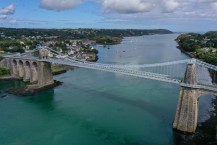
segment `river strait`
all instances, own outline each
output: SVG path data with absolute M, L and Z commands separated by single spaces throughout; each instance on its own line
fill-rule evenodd
M 163 82 L 144 79 L 114 73 L 85 69 L 81 68 L 77 68 L 63 74 L 53 77 L 57 80 L 63 82 L 63 84 L 55 88 L 37 94 L 33 96 L 21 97 L 9 94 L 5 97 L 0 99 L 0 145 L 175 145 L 174 134 L 172 128 L 172 124 L 174 119 L 180 86 Z M 131 37 L 125 38 L 121 44 L 110 46 L 105 48 L 98 46 L 99 54 L 99 63 L 120 64 L 146 64 L 188 59 L 189 57 L 176 48 L 177 44 L 174 40 L 179 34 L 170 34 L 168 35 L 153 35 L 137 37 Z M 18 81 L 0 81 L 0 90 L 4 91 L 6 89 L 15 87 L 22 84 Z

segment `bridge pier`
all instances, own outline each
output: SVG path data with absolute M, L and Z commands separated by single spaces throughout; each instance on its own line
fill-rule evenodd
M 31 72 L 30 83 L 32 83 L 33 85 L 33 83 L 37 84 L 38 82 L 38 74 L 39 76 L 38 71 L 38 64 L 36 62 L 32 62 L 30 66 L 31 71 L 30 69 Z
M 39 75 L 38 79 L 38 83 L 37 83 L 39 87 L 42 87 L 53 84 L 54 82 L 52 73 L 51 68 L 51 63 L 45 62 L 39 62 L 38 65 L 39 63 L 38 71 L 38 75 Z
M 182 87 L 180 91 L 180 94 L 178 103 L 176 111 L 175 119 L 173 124 L 173 128 L 185 132 L 194 133 L 196 129 L 197 125 L 198 113 L 198 96 L 199 98 L 198 90 L 184 87 Z
M 196 129 L 197 125 L 198 111 L 198 99 L 200 91 L 198 89 L 183 87 L 181 87 L 178 104 L 177 105 L 176 113 L 175 118 L 173 125 L 173 128 L 184 132 L 194 133 Z M 196 68 L 195 63 L 191 63 L 187 65 L 187 66 L 184 79 L 184 83 L 189 84 L 196 85 L 197 82 L 196 77 Z
M 18 78 L 18 65 L 16 60 L 12 59 L 11 62 L 11 66 L 10 64 L 11 67 L 10 68 L 11 76 L 15 78 Z
M 18 66 L 17 70 L 18 68 L 18 76 L 19 78 L 23 78 L 24 76 L 24 65 L 22 60 L 19 60 L 18 63 L 17 68 Z
M 30 81 L 31 72 L 30 69 L 30 65 L 29 61 L 26 61 L 24 65 L 24 74 L 23 81 L 27 82 Z

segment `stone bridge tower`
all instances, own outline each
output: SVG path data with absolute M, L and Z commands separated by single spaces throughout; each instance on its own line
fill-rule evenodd
M 194 89 L 185 87 L 181 87 L 178 104 L 177 106 L 175 118 L 173 125 L 173 129 L 174 128 L 181 131 L 188 132 L 195 132 L 197 124 L 198 110 L 198 98 L 197 89 Z M 191 84 L 196 84 L 196 68 L 194 63 L 190 63 L 192 64 L 188 64 L 185 75 L 184 79 L 184 83 Z
M 40 86 L 44 86 L 49 85 L 54 83 L 53 77 L 51 69 L 51 63 L 43 61 L 41 61 L 39 62 L 38 73 L 38 85 Z M 48 58 L 48 52 L 49 54 L 48 50 L 43 48 L 44 49 L 40 49 L 39 52 L 39 59 L 43 60 Z
M 183 132 L 194 133 L 196 129 L 197 125 L 198 113 L 198 102 L 199 96 L 206 93 L 211 93 L 204 90 L 194 88 L 186 87 L 182 86 L 180 92 L 179 98 L 176 111 L 175 119 L 173 124 L 173 128 Z M 184 79 L 184 83 L 189 84 L 195 85 L 197 84 L 196 73 L 196 65 L 194 62 L 187 64 L 187 68 L 186 70 Z

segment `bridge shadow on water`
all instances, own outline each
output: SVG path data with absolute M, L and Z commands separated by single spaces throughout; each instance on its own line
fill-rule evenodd
M 161 114 L 163 113 L 159 110 L 161 110 L 163 109 L 155 105 L 148 102 L 146 102 L 142 100 L 134 100 L 124 97 L 126 96 L 122 96 L 119 94 L 109 93 L 108 91 L 106 92 L 100 92 L 99 90 L 87 88 L 81 87 L 74 84 L 70 84 L 70 87 L 73 87 L 73 89 L 79 90 L 79 91 L 94 95 L 95 97 L 104 98 L 113 101 L 133 107 L 140 109 L 153 115 L 161 120 L 165 123 L 166 122 L 162 120 L 165 120 L 165 114 Z
M 54 102 L 54 89 L 48 89 L 50 90 L 46 90 L 39 93 L 37 93 L 31 96 L 27 96 L 27 101 L 40 107 L 41 109 L 51 111 L 52 109 L 53 111 L 55 107 Z
M 5 92 L 9 90 L 10 89 L 14 88 L 18 88 L 22 86 L 25 86 L 26 84 L 26 83 L 18 79 L 16 80 L 0 80 L 0 91 Z

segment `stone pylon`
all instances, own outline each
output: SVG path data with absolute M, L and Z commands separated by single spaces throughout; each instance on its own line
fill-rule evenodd
M 197 125 L 198 111 L 198 98 L 201 92 L 197 89 L 184 87 L 181 87 L 178 104 L 177 106 L 175 118 L 173 125 L 173 128 L 184 132 L 194 133 L 196 129 Z M 185 75 L 184 79 L 184 83 L 189 84 L 195 85 L 197 84 L 196 79 L 196 67 L 194 63 L 190 63 L 192 64 L 188 64 Z
M 37 83 L 39 87 L 42 87 L 50 85 L 54 83 L 53 77 L 51 69 L 51 63 L 45 62 L 39 62 L 38 65 L 39 63 L 38 70 L 38 83 Z

